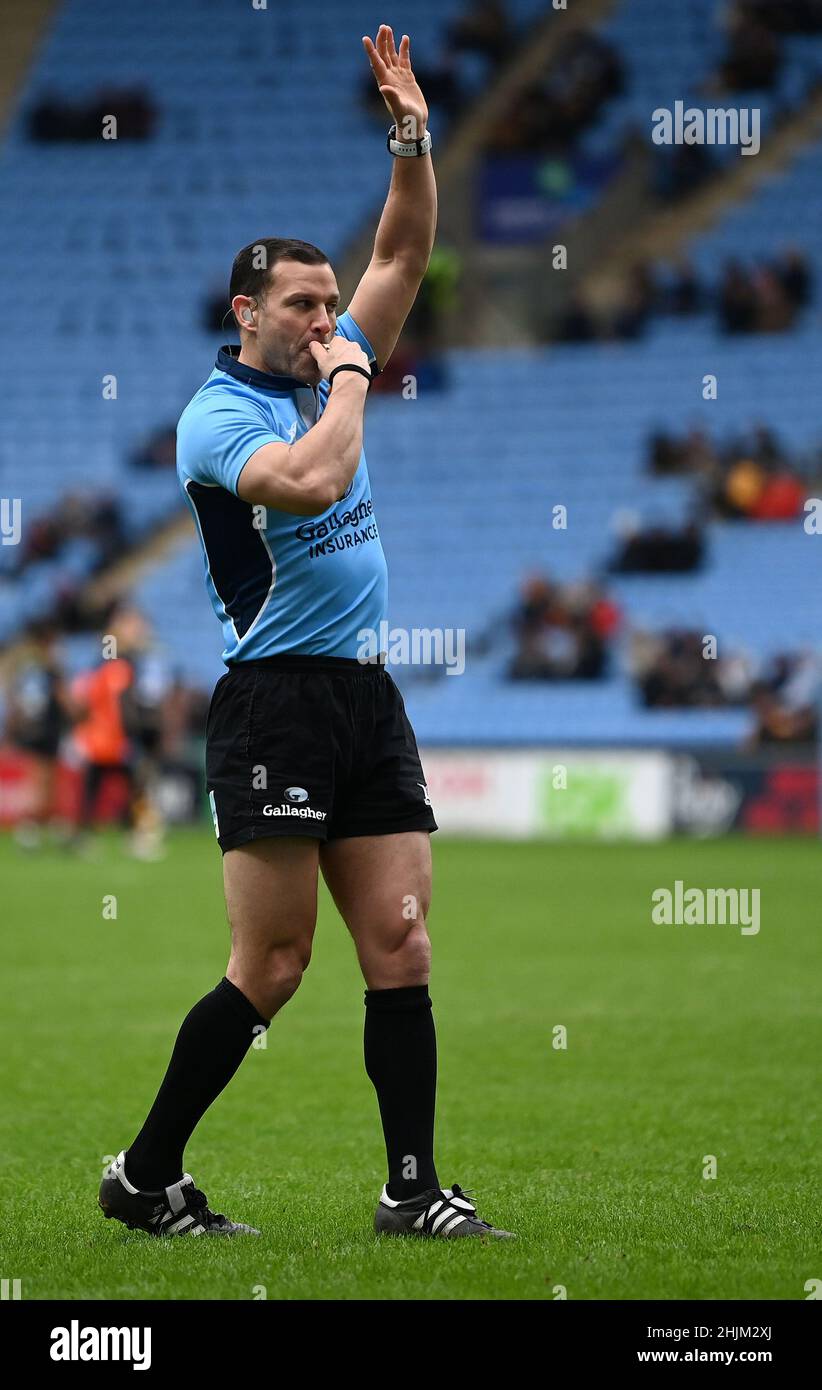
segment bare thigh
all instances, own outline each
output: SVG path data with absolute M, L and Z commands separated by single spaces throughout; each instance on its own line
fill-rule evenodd
M 335 840 L 320 846 L 320 860 L 323 876 L 354 941 L 363 975 L 369 988 L 379 989 L 427 984 L 430 970 L 430 946 L 426 925 L 431 895 L 431 854 L 429 832 L 415 831 L 390 835 L 357 837 Z
M 223 856 L 224 884 L 232 946 L 226 974 L 266 1019 L 270 1019 L 297 989 L 310 960 L 317 910 L 319 841 L 306 837 L 269 837 L 228 851 Z

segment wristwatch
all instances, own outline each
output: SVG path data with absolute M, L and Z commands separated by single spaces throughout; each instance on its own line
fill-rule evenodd
M 393 123 L 389 130 L 387 140 L 387 148 L 394 156 L 403 157 L 416 157 L 429 153 L 432 148 L 432 141 L 430 132 L 426 131 L 424 138 L 406 142 L 396 139 L 397 127 Z

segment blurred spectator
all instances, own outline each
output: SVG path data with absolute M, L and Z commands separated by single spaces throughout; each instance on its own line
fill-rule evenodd
M 721 468 L 717 451 L 703 430 L 695 426 L 681 440 L 663 430 L 657 430 L 651 437 L 649 443 L 649 461 L 652 472 L 661 476 L 685 473 L 714 480 Z
M 756 722 L 756 726 L 750 741 L 751 746 L 755 747 L 771 743 L 801 743 L 816 742 L 818 735 L 818 715 L 814 708 L 796 711 L 785 710 L 777 694 L 762 683 L 753 689 L 751 703 Z
M 648 443 L 648 461 L 650 469 L 657 474 L 691 474 L 697 481 L 702 502 L 714 516 L 728 520 L 787 521 L 802 515 L 809 484 L 796 463 L 789 458 L 774 432 L 762 423 L 756 423 L 748 435 L 741 435 L 719 448 L 699 429 L 693 429 L 681 439 L 659 429 L 650 436 Z
M 780 332 L 792 327 L 799 310 L 807 305 L 811 298 L 812 282 L 807 260 L 795 247 L 781 254 L 772 264 L 759 264 L 748 271 L 736 259 L 726 263 L 719 291 L 719 310 L 721 327 L 727 333 Z
M 807 256 L 794 246 L 776 254 L 772 261 L 746 266 L 736 259 L 726 261 L 718 288 L 702 285 L 689 261 L 678 262 L 672 277 L 665 266 L 639 260 L 624 273 L 614 307 L 594 314 L 586 305 L 584 287 L 577 285 L 552 330 L 545 335 L 567 343 L 614 338 L 628 340 L 641 336 L 652 316 L 668 314 L 684 317 L 708 308 L 717 310 L 721 327 L 727 334 L 786 331 L 793 325 L 800 310 L 811 301 L 814 286 Z
M 783 332 L 791 326 L 795 317 L 795 310 L 788 297 L 782 281 L 770 266 L 761 266 L 754 270 L 752 280 L 756 310 L 754 326 L 754 332 Z
M 176 467 L 176 425 L 166 425 L 155 432 L 130 455 L 129 462 L 131 467 L 146 469 L 172 469 Z
M 788 300 L 795 308 L 804 308 L 810 303 L 812 295 L 812 274 L 807 257 L 796 247 L 789 247 L 777 257 L 774 263 L 775 272 L 779 277 Z
M 637 529 L 625 538 L 617 555 L 609 566 L 610 571 L 616 573 L 683 573 L 695 571 L 701 567 L 704 557 L 704 541 L 702 533 L 695 522 L 691 522 L 678 530 L 658 525 Z
M 748 6 L 743 3 L 732 8 L 728 24 L 728 48 L 720 64 L 719 75 L 722 86 L 732 92 L 754 89 L 771 90 L 775 84 L 781 61 L 780 44 L 771 28 Z
M 386 365 L 373 384 L 372 393 L 387 394 L 401 392 L 411 385 L 417 393 L 444 390 L 448 387 L 449 375 L 446 358 L 442 353 L 447 316 L 457 302 L 457 289 L 462 271 L 462 262 L 458 253 L 445 245 L 434 249 L 416 299 L 407 319 L 399 342 Z
M 762 423 L 758 423 L 753 426 L 751 455 L 765 470 L 774 470 L 782 465 L 784 458 L 784 453 L 773 430 Z
M 771 0 L 737 0 L 737 9 L 743 11 L 776 33 L 789 34 L 810 34 L 822 32 L 822 0 L 781 0 L 776 4 Z
M 664 201 L 674 201 L 688 197 L 716 173 L 717 165 L 710 147 L 705 144 L 681 144 L 668 147 L 654 147 L 654 159 L 652 183 L 654 192 Z
M 41 560 L 57 558 L 67 554 L 72 545 L 78 555 L 77 543 L 83 542 L 83 570 L 89 574 L 96 573 L 113 559 L 122 555 L 125 542 L 120 504 L 114 496 L 103 492 L 96 494 L 75 491 L 63 495 L 49 512 L 33 519 L 28 528 L 25 540 L 5 572 L 17 578 L 30 566 Z
M 775 657 L 761 679 L 754 683 L 751 690 L 751 703 L 756 719 L 756 727 L 750 741 L 753 747 L 768 743 L 810 743 L 818 740 L 819 676 L 818 659 L 814 653 L 802 652 Z
M 716 509 L 719 515 L 727 519 L 752 517 L 762 495 L 765 484 L 765 472 L 755 460 L 748 458 L 742 458 L 735 461 L 729 469 L 715 499 Z
M 154 130 L 157 112 L 149 96 L 140 89 L 121 89 L 114 88 L 101 91 L 90 101 L 73 102 L 57 98 L 42 98 L 29 113 L 28 122 L 30 139 L 39 142 L 63 142 L 100 141 L 103 137 L 105 118 L 113 116 L 117 119 L 116 136 L 117 140 L 144 140 L 150 138 Z
M 517 643 L 517 652 L 507 672 L 510 679 L 597 679 L 606 675 L 608 642 L 619 627 L 620 613 L 616 606 L 594 583 L 560 586 L 542 576 L 532 576 L 523 583 L 521 600 L 512 620 Z
M 704 634 L 693 630 L 675 629 L 654 633 L 638 630 L 631 634 L 629 666 L 646 708 L 725 708 L 750 706 L 756 716 L 756 729 L 750 741 L 752 746 L 767 742 L 807 742 L 817 738 L 819 670 L 817 655 L 807 652 L 780 654 L 762 672 L 756 660 L 744 649 L 726 650 L 712 656 Z
M 698 312 L 702 304 L 702 290 L 693 266 L 687 259 L 683 258 L 676 265 L 674 275 L 667 288 L 666 294 L 662 302 L 663 310 L 677 316 L 688 316 Z
M 59 632 L 46 621 L 31 624 L 27 641 L 15 655 L 7 680 L 7 713 L 5 735 L 13 745 L 28 754 L 32 769 L 30 810 L 14 831 L 17 842 L 25 849 L 38 847 L 46 827 L 56 829 L 55 794 L 58 753 L 62 738 L 69 725 L 70 703 L 58 644 Z
M 577 287 L 573 292 L 558 322 L 555 335 L 558 341 L 568 343 L 579 343 L 591 341 L 598 336 L 597 323 L 586 302 L 583 292 Z
M 805 489 L 799 480 L 786 471 L 767 478 L 751 513 L 752 519 L 763 521 L 787 521 L 795 519 L 802 514 L 805 497 Z
M 726 264 L 719 290 L 719 311 L 721 328 L 728 333 L 742 333 L 754 331 L 756 315 L 755 293 L 753 283 L 738 261 L 730 260 Z
M 444 344 L 444 330 L 448 315 L 456 305 L 458 288 L 462 274 L 462 261 L 458 252 L 446 245 L 434 247 L 425 274 L 403 330 L 402 344 L 418 358 L 415 375 L 438 362 L 438 355 Z M 442 380 L 433 382 L 436 390 L 444 384 L 444 374 Z
M 641 336 L 650 317 L 655 301 L 656 292 L 651 269 L 646 263 L 639 263 L 631 269 L 622 302 L 613 319 L 613 335 L 619 339 L 635 339 Z
M 489 134 L 485 148 L 492 153 L 530 152 L 535 153 L 565 153 L 575 140 L 596 118 L 604 104 L 623 89 L 623 64 L 616 49 L 595 32 L 580 30 L 572 33 L 563 41 L 544 76 L 520 91 Z
M 501 0 L 474 0 L 473 6 L 447 29 L 447 45 L 456 52 L 478 53 L 485 57 L 495 66 L 502 64 L 508 58 L 514 43 L 514 30 L 505 5 Z
M 663 476 L 688 470 L 684 457 L 684 447 L 676 440 L 674 436 L 662 429 L 657 429 L 649 438 L 649 466 L 653 473 Z
M 721 707 L 744 702 L 747 693 L 745 681 L 740 685 L 737 672 L 736 689 L 723 685 L 724 656 L 710 658 L 706 653 L 704 633 L 680 629 L 653 634 L 639 632 L 632 635 L 630 665 L 646 708 L 668 708 Z M 737 654 L 733 659 L 738 662 L 741 658 Z

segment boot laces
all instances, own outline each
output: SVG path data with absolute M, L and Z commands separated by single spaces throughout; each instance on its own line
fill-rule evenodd
M 463 1213 L 467 1218 L 482 1226 L 492 1229 L 491 1224 L 478 1218 L 476 1207 L 472 1199 L 473 1195 L 473 1190 L 464 1190 L 456 1183 L 451 1188 L 452 1196 L 460 1198 L 469 1202 L 471 1210 Z
M 199 1216 L 204 1225 L 209 1225 L 212 1221 L 223 1222 L 226 1218 L 221 1214 L 212 1212 L 209 1208 L 206 1195 L 199 1189 L 194 1187 L 187 1190 L 186 1199 L 187 1206 L 192 1213 Z

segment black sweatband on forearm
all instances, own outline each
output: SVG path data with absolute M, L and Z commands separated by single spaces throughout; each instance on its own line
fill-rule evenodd
M 341 371 L 354 371 L 364 376 L 369 381 L 369 391 L 373 378 L 371 372 L 364 368 L 355 364 L 340 364 L 331 371 L 328 378 L 330 388 L 333 382 L 335 375 Z

